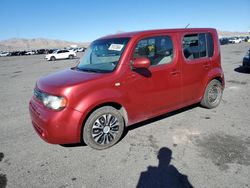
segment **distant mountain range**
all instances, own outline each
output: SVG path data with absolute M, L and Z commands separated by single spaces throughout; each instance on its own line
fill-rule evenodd
M 24 50 L 42 49 L 44 48 L 45 49 L 62 48 L 69 47 L 72 45 L 76 45 L 79 47 L 85 47 L 89 45 L 89 43 L 80 43 L 67 41 L 59 40 L 48 39 L 42 38 L 29 39 L 15 38 L 11 38 L 13 39 L 4 40 L 0 41 L 0 51 L 5 51 Z
M 13 39 L 4 40 L 0 41 L 0 51 L 6 51 L 25 50 L 42 49 L 44 48 L 45 49 L 62 48 L 69 47 L 72 45 L 76 45 L 80 47 L 86 47 L 90 44 L 86 42 L 84 43 L 80 43 L 67 41 L 59 40 L 48 39 L 42 38 L 29 39 L 15 38 L 11 38 Z M 218 31 L 219 36 L 222 37 L 249 35 L 249 33 L 245 32 L 236 32 L 222 31 Z
M 236 32 L 224 31 L 218 31 L 219 38 L 220 37 L 225 37 L 240 36 L 249 36 L 249 33 L 247 32 L 240 32 L 234 31 Z

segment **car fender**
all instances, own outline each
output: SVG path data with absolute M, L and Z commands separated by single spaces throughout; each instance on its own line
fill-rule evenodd
M 114 103 L 120 104 L 124 109 L 127 112 L 123 102 L 122 101 L 122 95 L 120 91 L 109 89 L 103 89 L 93 92 L 89 93 L 89 94 L 84 96 L 79 100 L 74 108 L 75 110 L 79 111 L 83 114 L 79 124 L 78 127 L 78 132 L 81 134 L 83 126 L 88 117 L 91 113 L 92 112 L 99 107 L 103 106 L 107 104 Z M 127 121 L 128 118 L 126 113 L 125 121 Z
M 91 112 L 99 106 L 101 106 L 109 103 L 116 103 L 122 106 L 125 110 L 126 112 L 126 108 L 124 105 L 122 93 L 118 90 L 117 89 L 113 89 L 103 88 L 105 89 L 100 89 L 93 92 L 90 92 L 86 95 L 81 96 L 77 96 L 77 103 L 73 104 L 72 107 L 73 108 L 78 111 L 82 113 L 83 113 L 82 122 L 82 124 L 90 113 Z
M 50 55 L 46 55 L 45 57 L 46 59 L 50 59 L 52 55 L 48 54 Z

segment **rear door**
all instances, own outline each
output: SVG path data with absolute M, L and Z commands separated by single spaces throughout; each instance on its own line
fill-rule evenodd
M 183 103 L 189 103 L 198 102 L 202 95 L 204 86 L 203 85 L 208 73 L 212 69 L 211 59 L 214 50 L 212 37 L 211 33 L 195 33 L 191 34 L 184 34 L 182 38 L 183 45 L 182 52 L 183 50 L 182 78 L 182 83 Z
M 69 54 L 69 51 L 67 50 L 63 50 L 63 52 L 61 54 L 61 58 L 63 59 L 68 58 Z
M 133 54 L 132 61 L 138 57 L 146 57 L 151 61 L 151 66 L 147 69 L 141 69 L 131 70 L 129 74 L 129 94 L 131 99 L 131 103 L 136 114 L 142 118 L 153 116 L 159 114 L 168 110 L 180 104 L 181 100 L 181 82 L 180 67 L 178 59 L 177 41 L 175 34 L 169 34 L 158 36 L 151 36 L 140 39 L 137 43 Z
M 64 50 L 59 50 L 57 53 L 56 59 L 62 59 L 63 57 Z
M 65 50 L 63 56 L 63 58 L 69 58 L 70 52 L 71 51 Z

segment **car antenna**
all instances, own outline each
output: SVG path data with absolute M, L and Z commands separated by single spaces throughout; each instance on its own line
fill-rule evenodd
M 190 24 L 188 23 L 185 28 L 185 29 L 189 27 Z

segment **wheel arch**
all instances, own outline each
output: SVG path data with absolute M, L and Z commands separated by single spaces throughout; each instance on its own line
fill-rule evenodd
M 209 72 L 206 78 L 203 83 L 204 83 L 203 86 L 202 92 L 200 96 L 200 100 L 202 99 L 206 90 L 208 84 L 214 79 L 215 79 L 221 82 L 221 83 L 223 87 L 224 90 L 225 84 L 224 75 L 221 69 L 218 68 L 214 70 L 210 72 Z
M 54 58 L 55 61 L 56 59 L 57 58 L 53 55 L 49 57 L 51 58 L 48 60 L 52 60 Z

